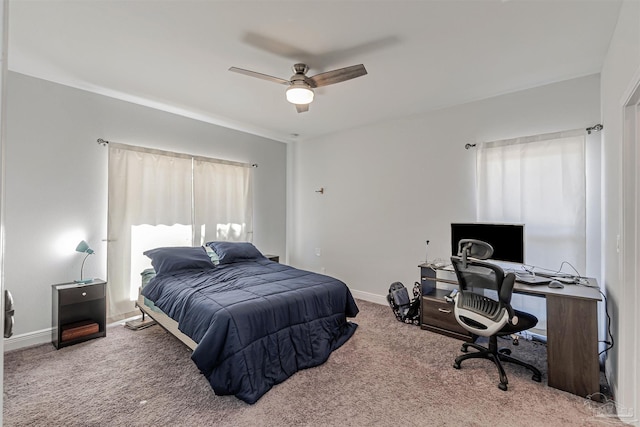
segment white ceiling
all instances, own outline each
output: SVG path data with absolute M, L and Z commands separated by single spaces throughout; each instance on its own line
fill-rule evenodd
M 600 72 L 617 19 L 621 0 L 327 1 L 240 1 L 10 0 L 8 67 L 13 71 L 177 113 L 281 141 L 303 140 L 334 132 L 559 81 Z M 309 75 L 362 63 L 370 74 L 359 78 L 316 90 L 316 97 L 308 112 L 299 114 L 285 99 L 285 86 L 227 71 L 230 65 L 288 79 L 294 62 L 308 63 Z

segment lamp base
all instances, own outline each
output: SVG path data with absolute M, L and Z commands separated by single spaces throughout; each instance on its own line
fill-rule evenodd
M 74 283 L 79 284 L 87 284 L 93 282 L 93 279 L 85 279 L 83 280 L 74 280 Z

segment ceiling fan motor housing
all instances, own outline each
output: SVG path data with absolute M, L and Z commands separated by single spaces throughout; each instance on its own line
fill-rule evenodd
M 309 68 L 306 64 L 300 63 L 296 63 L 292 68 L 293 72 L 296 74 L 305 74 L 308 72 Z

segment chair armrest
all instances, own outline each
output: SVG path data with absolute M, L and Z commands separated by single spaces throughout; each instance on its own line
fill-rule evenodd
M 515 284 L 515 274 L 511 273 L 507 273 L 504 278 L 502 285 L 500 289 L 500 293 L 499 297 L 500 301 L 505 307 L 507 311 L 509 317 L 509 321 L 512 325 L 516 325 L 518 321 L 518 318 L 515 314 L 514 310 L 510 304 L 511 297 L 513 292 L 513 288 Z
M 510 304 L 505 304 L 505 307 L 507 311 L 509 319 L 509 323 L 513 325 L 517 325 L 518 321 L 518 317 L 516 315 L 514 310 Z

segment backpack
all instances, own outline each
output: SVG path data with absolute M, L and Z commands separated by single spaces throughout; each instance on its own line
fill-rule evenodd
M 395 282 L 390 285 L 389 292 L 387 296 L 387 300 L 397 320 L 409 324 L 419 325 L 420 321 L 420 284 L 416 281 L 413 288 L 414 299 L 410 300 L 406 287 L 400 282 Z

